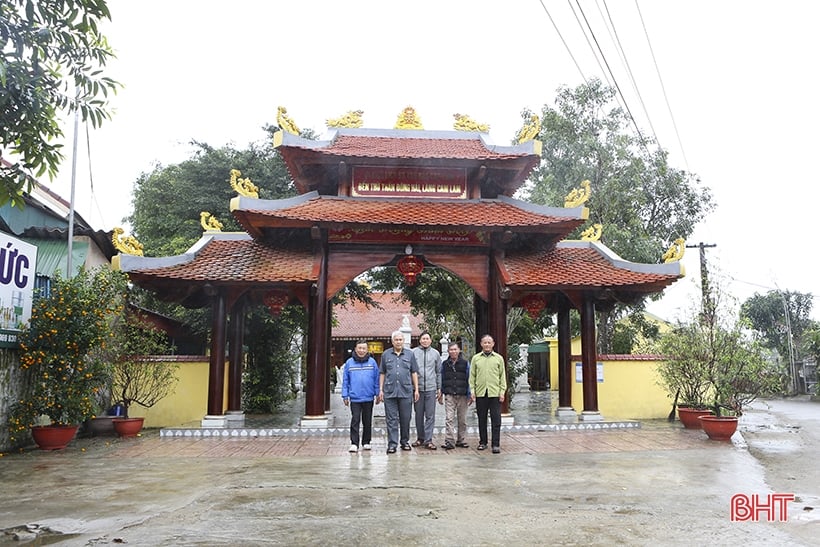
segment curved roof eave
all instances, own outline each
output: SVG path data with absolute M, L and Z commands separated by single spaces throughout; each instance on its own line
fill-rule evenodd
M 674 262 L 659 264 L 645 264 L 628 261 L 623 259 L 601 242 L 591 241 L 564 240 L 560 242 L 555 246 L 558 248 L 585 248 L 594 249 L 615 267 L 621 269 L 640 273 L 682 277 L 686 276 L 683 264 L 679 262 Z
M 200 251 L 212 241 L 219 240 L 250 240 L 252 236 L 243 232 L 207 232 L 183 254 L 164 257 L 148 257 L 125 254 L 118 254 L 112 258 L 112 266 L 116 269 L 127 273 L 140 270 L 151 270 L 175 266 L 192 262 Z

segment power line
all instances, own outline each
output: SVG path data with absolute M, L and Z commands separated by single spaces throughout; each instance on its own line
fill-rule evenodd
M 640 8 L 638 4 L 638 0 L 635 1 L 636 6 L 642 26 L 658 77 L 662 91 L 672 123 L 678 143 L 687 171 L 689 171 L 689 167 L 688 162 L 673 113 L 670 105 L 661 74 L 648 33 Z
M 569 55 L 582 78 L 588 85 L 588 81 L 580 67 L 572 52 L 560 31 L 557 26 L 549 11 L 543 1 L 544 0 L 539 0 L 540 4 L 550 20 L 555 30 L 562 42 Z
M 646 145 L 643 135 L 629 107 L 625 97 L 612 71 L 594 32 L 578 0 L 574 0 L 584 20 L 586 27 L 591 35 L 600 56 L 606 67 L 606 70 L 612 79 L 612 82 L 618 94 L 622 98 L 624 108 L 635 129 L 641 144 L 647 154 L 651 156 Z
M 608 19 L 609 25 L 607 26 L 608 32 L 611 28 L 610 39 L 616 44 L 616 49 L 632 84 L 632 87 L 640 103 L 650 128 L 658 147 L 662 148 L 661 144 L 656 131 L 652 123 L 651 118 L 637 84 L 634 74 L 628 61 L 627 56 L 619 37 L 613 20 L 607 4 L 606 0 L 602 0 L 606 13 L 606 18 L 601 11 L 600 4 L 596 3 L 600 14 L 605 23 Z

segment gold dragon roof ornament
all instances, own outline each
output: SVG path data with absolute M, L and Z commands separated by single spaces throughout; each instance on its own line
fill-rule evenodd
M 394 129 L 413 130 L 422 130 L 424 129 L 421 121 L 414 108 L 409 106 L 402 110 L 397 119 Z
M 326 122 L 327 127 L 332 128 L 360 128 L 363 124 L 362 118 L 363 114 L 362 110 L 347 111 L 342 117 L 327 119 Z
M 473 132 L 488 133 L 490 128 L 489 124 L 480 124 L 467 115 L 457 113 L 452 115 L 456 120 L 453 126 L 454 129 L 458 131 L 466 131 Z
M 290 133 L 298 136 L 300 132 L 299 128 L 287 114 L 287 110 L 284 106 L 279 106 L 277 110 L 277 123 L 281 130 L 286 131 Z
M 676 238 L 670 246 L 662 256 L 664 263 L 668 263 L 680 261 L 680 259 L 684 256 L 685 250 L 684 239 L 679 237 L 680 238 Z
M 112 242 L 114 246 L 119 252 L 130 255 L 143 256 L 143 246 L 133 235 L 125 236 L 123 228 L 119 227 L 114 227 L 112 237 Z
M 234 191 L 236 191 L 239 195 L 252 198 L 258 198 L 258 187 L 251 182 L 249 178 L 242 179 L 240 170 L 235 169 L 230 170 L 230 184 Z
M 200 214 L 200 223 L 203 229 L 207 232 L 222 232 L 223 225 L 216 217 L 211 215 L 212 214 L 203 210 Z
M 516 136 L 516 140 L 519 144 L 536 139 L 540 132 L 541 126 L 541 121 L 539 116 L 535 114 L 530 114 L 530 120 L 523 125 L 523 126 L 518 132 Z
M 602 235 L 602 224 L 596 223 L 580 233 L 581 235 L 581 241 L 599 241 Z
M 588 200 L 591 194 L 591 184 L 589 180 L 585 180 L 580 183 L 580 188 L 575 188 L 565 197 L 564 208 L 572 208 L 580 206 Z

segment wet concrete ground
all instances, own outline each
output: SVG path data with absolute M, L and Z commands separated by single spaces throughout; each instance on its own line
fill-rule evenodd
M 820 404 L 799 400 L 761 402 L 741 419 L 741 430 L 729 444 L 709 441 L 701 431 L 684 430 L 678 423 L 644 422 L 639 430 L 503 433 L 500 456 L 476 451 L 474 435 L 468 440 L 473 447 L 448 452 L 419 450 L 387 456 L 380 444 L 371 452 L 348 455 L 346 435 L 314 436 L 291 435 L 269 439 L 159 439 L 158 431 L 148 431 L 137 440 L 79 439 L 62 452 L 29 451 L 0 457 L 0 545 L 98 545 L 126 543 L 130 545 L 449 545 L 453 544 L 656 545 L 731 544 L 758 545 L 816 545 L 820 532 L 820 476 L 816 460 L 820 443 Z M 764 495 L 777 492 L 794 493 L 786 522 L 730 522 L 730 498 L 736 493 Z

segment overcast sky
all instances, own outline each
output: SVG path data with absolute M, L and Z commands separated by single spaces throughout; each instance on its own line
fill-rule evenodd
M 352 109 L 364 110 L 364 127 L 391 128 L 405 105 L 415 107 L 426 129 L 451 129 L 453 112 L 464 113 L 491 126 L 490 135 L 499 144 L 508 144 L 521 124 L 520 110 L 553 103 L 558 86 L 577 86 L 593 76 L 608 81 L 577 21 L 587 17 L 628 106 L 644 132 L 655 135 L 675 166 L 696 173 L 715 195 L 718 208 L 686 243 L 716 244 L 706 252 L 709 266 L 727 279 L 730 292 L 740 300 L 771 288 L 816 293 L 814 204 L 819 193 L 815 184 L 816 131 L 820 118 L 815 81 L 820 35 L 814 28 L 820 18 L 820 4 L 813 2 L 674 0 L 652 2 L 645 0 L 515 1 L 301 1 L 295 2 L 184 0 L 109 0 L 113 20 L 104 30 L 118 56 L 107 72 L 126 86 L 113 100 L 114 119 L 90 134 L 91 178 L 83 127 L 78 152 L 76 209 L 98 229 L 112 229 L 131 211 L 130 194 L 134 180 L 158 162 L 167 165 L 189 158 L 191 138 L 217 147 L 230 142 L 241 148 L 266 137 L 261 126 L 275 121 L 276 106 L 285 105 L 298 126 L 324 133 L 324 121 Z M 683 261 L 688 272 L 651 311 L 672 320 L 698 299 L 699 263 L 697 249 L 688 249 Z M 69 156 L 52 188 L 66 197 L 70 195 L 71 163 Z M 645 108 L 636 94 L 613 40 L 619 39 Z M 667 108 L 658 69 L 672 110 Z M 214 214 L 228 216 L 228 204 Z M 650 51 L 638 7 L 655 56 Z M 614 27 L 603 21 L 608 12 Z

